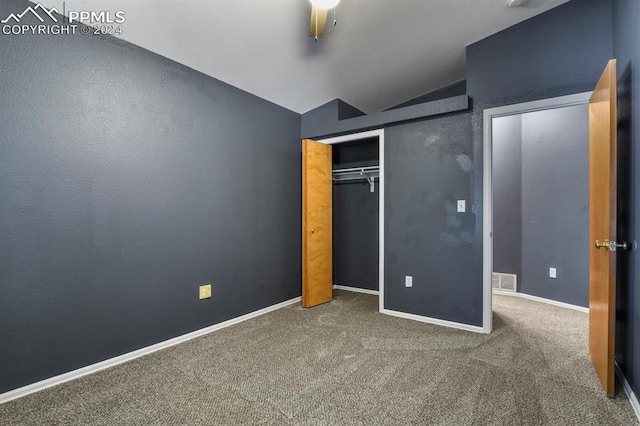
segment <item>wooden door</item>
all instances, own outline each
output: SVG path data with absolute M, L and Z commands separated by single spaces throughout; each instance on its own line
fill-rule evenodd
M 590 242 L 591 240 L 589 275 L 589 350 L 593 363 L 607 395 L 613 398 L 615 381 L 614 373 L 616 284 L 616 225 L 617 127 L 616 60 L 611 60 L 605 69 L 593 93 L 589 103 L 590 215 Z
M 302 307 L 311 307 L 332 300 L 333 285 L 332 258 L 332 152 L 331 145 L 324 144 L 306 139 L 302 144 L 302 248 Z

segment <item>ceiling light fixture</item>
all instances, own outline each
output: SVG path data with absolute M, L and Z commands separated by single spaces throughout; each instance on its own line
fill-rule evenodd
M 333 13 L 334 17 L 333 22 L 333 26 L 337 25 L 336 14 L 336 8 L 340 1 L 341 0 L 309 0 L 312 6 L 311 15 L 309 35 L 314 37 L 316 42 L 318 41 L 318 36 L 322 35 L 324 32 L 326 21 L 329 9 L 333 9 Z
M 339 4 L 340 0 L 310 0 L 311 4 L 317 8 L 327 10 L 325 9 L 330 9 L 334 8 Z
M 507 6 L 511 8 L 514 8 L 523 6 L 528 0 L 508 0 L 507 2 Z

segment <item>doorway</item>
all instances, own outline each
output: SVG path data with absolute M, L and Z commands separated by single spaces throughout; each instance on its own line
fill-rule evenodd
M 349 210 L 349 206 L 340 205 L 340 199 L 352 195 L 356 190 L 363 197 L 374 191 L 377 197 L 378 234 L 377 259 L 377 289 L 363 283 L 371 281 L 371 275 L 363 281 L 351 282 L 341 282 L 334 280 L 334 288 L 339 288 L 373 294 L 378 294 L 379 302 L 379 311 L 383 311 L 384 307 L 384 129 L 379 129 L 330 138 L 317 140 L 317 142 L 332 145 L 334 149 L 333 173 L 334 179 L 334 199 L 338 204 L 334 206 L 334 218 L 340 220 L 336 215 L 344 207 Z M 334 256 L 341 253 L 347 257 L 345 265 L 338 264 L 333 275 L 335 279 L 354 277 L 354 266 L 353 262 L 370 264 L 371 252 L 369 246 L 364 256 L 359 256 L 356 245 L 357 233 L 345 239 L 334 233 Z M 377 158 L 371 160 L 371 143 L 377 143 Z M 362 223 L 358 226 L 360 232 L 364 232 L 372 224 Z M 342 225 L 349 226 L 347 222 L 334 227 L 335 232 L 340 232 Z M 367 204 L 369 200 L 362 199 L 362 203 Z M 341 217 L 347 221 L 352 220 L 345 216 Z M 342 241 L 347 244 L 337 247 Z M 370 210 L 372 205 L 364 207 Z M 368 239 L 369 243 L 374 240 Z
M 543 280 L 557 280 L 559 271 L 549 259 L 553 250 L 562 250 L 563 240 L 545 236 L 549 232 L 554 233 L 553 229 L 542 231 L 545 224 L 539 222 L 550 221 L 548 213 L 557 207 L 552 205 L 545 209 L 536 208 L 534 212 L 526 212 L 530 217 L 521 214 L 519 220 L 508 217 L 520 214 L 517 208 L 511 209 L 494 191 L 498 182 L 502 184 L 506 174 L 511 173 L 508 167 L 502 167 L 499 176 L 494 176 L 494 145 L 496 133 L 510 126 L 515 127 L 520 126 L 521 132 L 524 121 L 521 117 L 527 117 L 529 126 L 541 126 L 556 109 L 562 108 L 569 112 L 574 106 L 573 113 L 580 113 L 581 109 L 586 109 L 591 92 L 577 94 L 484 110 L 484 176 L 483 239 L 483 332 L 488 333 L 492 331 L 492 298 L 493 288 L 502 286 L 502 279 L 507 285 L 506 290 L 515 292 L 518 286 L 517 279 L 513 280 L 512 276 L 521 276 L 525 270 L 528 276 L 538 280 L 544 274 Z M 515 228 L 520 228 L 521 236 L 514 239 L 527 238 L 528 244 L 524 245 L 520 244 L 521 252 L 509 250 L 505 253 L 499 252 L 499 259 L 494 259 L 494 244 L 500 243 L 507 231 L 515 232 Z M 528 292 L 534 293 L 528 298 L 549 302 L 550 298 L 536 296 L 535 294 L 549 295 L 553 289 L 552 284 L 544 282 L 537 286 L 530 279 Z M 521 200 L 523 213 L 528 203 L 533 205 L 544 196 L 544 185 L 530 188 L 532 193 L 527 195 L 527 200 Z M 540 163 L 544 164 L 544 158 L 540 156 L 542 146 L 531 146 L 527 148 Z M 515 273 L 495 276 L 494 272 L 508 272 L 495 270 L 496 260 L 500 268 L 511 268 Z M 551 188 L 548 199 L 558 198 L 557 203 L 564 203 L 560 192 Z M 533 138 L 533 143 L 548 144 L 549 140 Z M 558 301 L 557 304 L 575 308 L 577 304 Z M 513 180 L 508 183 L 524 189 L 522 183 Z M 496 214 L 502 228 L 496 229 L 494 222 Z M 516 157 L 525 155 L 512 150 L 509 155 Z M 583 237 L 588 239 L 588 227 L 586 227 Z M 527 257 L 527 264 L 516 262 Z M 588 150 L 588 133 L 584 143 Z M 540 253 L 540 247 L 549 247 Z M 588 287 L 584 296 L 588 299 Z M 549 178 L 547 170 L 544 180 Z M 523 179 L 527 176 L 521 174 L 519 178 Z M 541 171 L 532 169 L 534 174 Z M 499 187 L 501 191 L 510 189 Z M 571 265 L 575 269 L 581 266 Z M 588 203 L 586 213 L 588 219 Z M 497 181 L 494 177 L 502 179 Z

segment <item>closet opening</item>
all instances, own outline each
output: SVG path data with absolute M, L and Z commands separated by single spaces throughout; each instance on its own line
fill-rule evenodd
M 379 295 L 379 310 L 384 310 L 384 163 L 383 159 L 384 145 L 384 129 L 335 137 L 318 141 L 332 146 L 332 210 L 333 232 L 332 238 L 333 282 L 334 289 L 338 289 Z
M 334 287 L 352 291 L 363 290 L 378 293 L 379 287 L 379 204 L 380 200 L 379 155 L 379 144 L 377 136 L 335 145 L 332 152 L 333 197 L 333 279 Z

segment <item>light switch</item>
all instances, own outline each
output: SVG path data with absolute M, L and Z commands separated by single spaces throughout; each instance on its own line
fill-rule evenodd
M 412 287 L 412 276 L 405 276 L 405 287 Z
M 466 201 L 464 200 L 458 200 L 457 203 L 457 212 L 465 212 L 466 210 Z
M 550 269 L 549 267 L 549 277 L 554 279 L 557 278 L 556 268 L 551 267 Z

